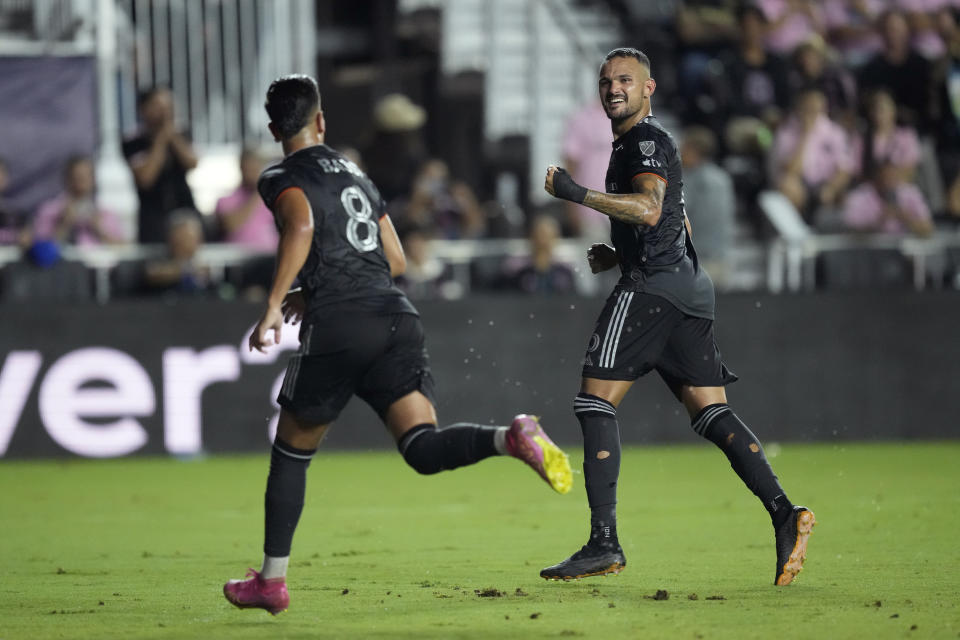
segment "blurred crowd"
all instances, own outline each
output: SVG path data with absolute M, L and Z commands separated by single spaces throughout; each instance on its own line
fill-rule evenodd
M 689 0 L 680 3 L 671 24 L 669 56 L 653 59 L 653 75 L 672 74 L 671 81 L 660 83 L 653 112 L 668 121 L 680 144 L 684 168 L 684 195 L 700 256 L 720 286 L 731 269 L 729 250 L 744 233 L 761 241 L 772 233 L 758 196 L 767 189 L 780 191 L 799 220 L 813 232 L 928 236 L 960 219 L 960 7 L 958 0 Z M 162 253 L 118 267 L 112 277 L 115 295 L 261 295 L 270 281 L 277 230 L 256 190 L 257 177 L 268 162 L 256 149 L 244 149 L 238 158 L 241 180 L 210 212 L 198 212 L 186 176 L 198 163 L 186 124 L 176 119 L 170 90 L 157 86 L 141 94 L 137 105 L 141 129 L 121 147 L 139 198 L 135 238 L 126 237 L 118 215 L 98 203 L 94 159 L 84 155 L 64 159 L 61 193 L 30 212 L 13 211 L 3 196 L 8 180 L 6 160 L 0 158 L 0 244 L 21 246 L 28 267 L 18 266 L 16 275 L 57 266 L 64 246 L 136 243 L 165 247 Z M 456 299 L 467 292 L 453 264 L 434 255 L 434 241 L 527 237 L 524 256 L 500 256 L 471 265 L 471 288 L 547 294 L 582 290 L 577 266 L 558 257 L 556 247 L 562 237 L 607 241 L 610 227 L 603 216 L 581 206 L 556 202 L 518 216 L 491 194 L 479 194 L 452 171 L 426 144 L 427 111 L 402 94 L 389 94 L 376 102 L 369 129 L 358 136 L 356 146 L 339 149 L 368 173 L 381 191 L 408 254 L 408 271 L 399 282 L 414 298 Z M 581 184 L 602 190 L 612 139 L 609 122 L 596 99 L 571 114 L 562 143 L 563 163 Z M 231 271 L 229 293 L 197 255 L 202 245 L 211 242 L 232 244 L 249 251 L 251 258 Z
M 940 226 L 951 227 L 960 214 L 960 5 L 954 0 L 762 0 L 750 2 L 685 1 L 676 18 L 677 114 L 685 125 L 685 145 L 695 144 L 706 159 L 728 174 L 736 195 L 738 215 L 762 237 L 765 222 L 756 197 L 763 189 L 779 189 L 813 232 L 885 233 L 930 236 Z M 714 216 L 714 207 L 689 207 L 696 235 L 698 216 Z

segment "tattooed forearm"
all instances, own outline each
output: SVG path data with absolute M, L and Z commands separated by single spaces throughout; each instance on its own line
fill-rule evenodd
M 659 221 L 660 213 L 660 206 L 653 194 L 645 193 L 623 194 L 610 194 L 589 190 L 583 204 L 619 221 L 635 225 L 639 224 L 653 226 Z
M 592 208 L 614 219 L 628 224 L 654 226 L 658 223 L 661 215 L 662 205 L 666 189 L 666 182 L 654 174 L 643 173 L 636 176 L 631 183 L 634 193 L 624 194 L 610 194 L 589 190 L 582 204 Z

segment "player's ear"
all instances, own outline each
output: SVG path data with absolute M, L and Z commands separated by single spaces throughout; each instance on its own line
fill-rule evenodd
M 276 127 L 273 122 L 268 123 L 268 127 L 270 131 L 274 138 L 275 142 L 281 142 L 281 138 Z
M 648 97 L 652 96 L 656 89 L 656 81 L 651 77 L 645 81 L 644 86 L 644 96 Z
M 318 110 L 316 117 L 316 123 L 318 134 L 323 134 L 325 131 L 325 119 L 322 110 Z

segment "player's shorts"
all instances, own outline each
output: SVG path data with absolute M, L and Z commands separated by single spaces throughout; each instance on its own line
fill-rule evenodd
M 727 385 L 739 379 L 724 365 L 714 339 L 712 320 L 688 315 L 679 310 L 663 297 L 640 292 L 622 291 L 617 287 L 607 300 L 588 345 L 582 372 L 583 377 L 603 379 L 633 381 L 655 369 L 679 400 L 682 386 L 714 387 Z
M 300 335 L 301 351 L 290 359 L 277 402 L 302 420 L 318 424 L 327 424 L 335 420 L 353 395 L 357 395 L 372 407 L 382 419 L 393 402 L 414 391 L 420 391 L 433 403 L 433 380 L 424 343 L 424 334 L 418 315 L 402 313 L 390 315 L 343 314 L 324 322 L 302 326 Z

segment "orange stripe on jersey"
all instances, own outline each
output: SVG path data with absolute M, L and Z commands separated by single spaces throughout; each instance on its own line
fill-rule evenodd
M 637 177 L 641 175 L 652 175 L 656 177 L 662 181 L 666 184 L 669 182 L 663 177 L 658 174 L 651 172 L 640 172 L 631 177 L 631 182 Z
M 273 207 L 275 207 L 277 203 L 284 194 L 291 190 L 299 190 L 303 192 L 302 188 L 295 186 L 291 186 L 286 188 L 279 193 L 275 199 L 273 203 Z

